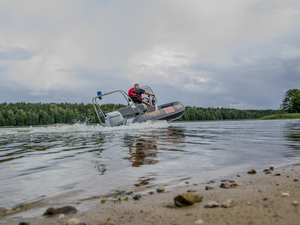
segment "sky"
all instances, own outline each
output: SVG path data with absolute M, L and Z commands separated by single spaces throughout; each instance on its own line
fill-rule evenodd
M 98 91 L 107 92 L 118 90 L 128 91 L 136 83 L 151 86 L 156 95 L 159 104 L 180 100 L 185 106 L 208 107 L 218 107 L 242 109 L 278 109 L 287 90 L 300 87 L 300 0 L 294 0 L 129 0 L 55 0 L 51 1 L 41 0 L 0 0 L 0 102 L 48 102 L 90 103 Z M 121 95 L 115 94 L 103 102 L 126 103 Z

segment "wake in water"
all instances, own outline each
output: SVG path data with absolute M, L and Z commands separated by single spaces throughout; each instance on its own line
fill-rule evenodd
M 149 130 L 169 127 L 171 125 L 166 121 L 147 121 L 143 123 L 133 123 L 128 125 L 124 125 L 116 127 L 104 127 L 98 124 L 96 125 L 89 125 L 77 123 L 72 125 L 64 124 L 56 124 L 43 127 L 31 127 L 31 126 L 27 128 L 4 128 L 0 129 L 0 135 L 19 134 L 23 134 L 46 133 L 55 133 L 78 132 L 110 132 L 119 131 L 142 130 Z

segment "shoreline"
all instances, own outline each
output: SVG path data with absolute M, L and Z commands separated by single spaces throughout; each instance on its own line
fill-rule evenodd
M 213 225 L 223 224 L 299 224 L 299 206 L 295 203 L 300 202 L 300 166 L 292 166 L 285 168 L 271 171 L 271 174 L 266 174 L 261 171 L 257 171 L 256 175 L 250 175 L 238 177 L 227 177 L 240 185 L 238 186 L 226 189 L 220 187 L 221 181 L 217 180 L 208 184 L 189 184 L 185 187 L 179 187 L 174 190 L 168 192 L 142 196 L 138 201 L 131 198 L 137 194 L 133 194 L 128 201 L 120 200 L 122 201 L 114 203 L 109 201 L 101 205 L 101 200 L 91 209 L 84 211 L 79 210 L 76 214 L 71 214 L 59 215 L 48 217 L 41 216 L 37 218 L 19 218 L 18 214 L 12 215 L 1 215 L 0 224 L 19 224 L 20 221 L 28 221 L 30 225 L 41 224 L 51 225 L 54 224 L 62 225 L 67 223 L 68 219 L 72 218 L 76 218 L 88 225 L 97 224 L 108 224 L 112 225 L 123 224 L 203 224 L 215 224 Z M 169 208 L 167 206 L 174 206 L 173 198 L 191 189 L 204 198 L 203 201 L 192 205 L 192 206 Z M 217 201 L 220 205 L 227 200 L 232 200 L 235 205 L 230 208 L 224 208 L 220 207 L 212 208 L 203 208 L 206 204 L 212 201 Z M 287 197 L 280 195 L 283 193 L 289 193 Z M 214 188 L 206 191 L 206 186 Z M 240 171 L 244 174 L 248 171 Z

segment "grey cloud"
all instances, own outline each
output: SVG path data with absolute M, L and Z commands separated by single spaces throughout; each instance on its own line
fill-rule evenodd
M 31 59 L 34 55 L 34 54 L 25 49 L 21 48 L 6 48 L 0 47 L 0 60 L 4 60 L 2 61 L 9 60 L 27 60 Z
M 206 96 L 205 100 L 201 100 L 200 105 L 205 106 L 221 106 L 226 107 L 242 105 L 245 107 L 261 109 L 271 108 L 275 109 L 279 108 L 282 98 L 283 93 L 292 88 L 299 88 L 300 84 L 300 63 L 300 51 L 289 54 L 283 52 L 289 52 L 290 49 L 296 49 L 299 45 L 300 41 L 295 41 L 298 34 L 288 38 L 294 41 L 283 43 L 282 38 L 277 40 L 263 45 L 251 46 L 238 52 L 234 52 L 230 61 L 225 64 L 211 64 L 198 63 L 188 66 L 187 69 L 194 72 L 196 76 L 201 76 L 201 71 L 210 71 L 210 79 L 216 83 L 206 83 L 205 93 L 199 89 L 199 95 Z M 210 93 L 206 91 L 210 89 Z

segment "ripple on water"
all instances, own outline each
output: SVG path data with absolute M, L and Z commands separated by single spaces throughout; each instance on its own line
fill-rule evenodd
M 67 204 L 95 196 L 107 195 L 118 190 L 131 190 L 143 187 L 152 188 L 167 184 L 170 188 L 186 184 L 181 179 L 189 176 L 189 183 L 200 183 L 224 175 L 244 173 L 253 168 L 259 170 L 271 165 L 276 166 L 287 164 L 295 164 L 299 158 L 300 150 L 300 120 L 285 120 L 283 121 L 231 121 L 196 123 L 168 123 L 164 121 L 149 122 L 111 128 L 105 128 L 99 125 L 89 126 L 82 124 L 67 125 L 61 124 L 44 127 L 35 127 L 0 129 L 0 180 L 1 184 L 0 195 L 0 207 L 10 208 L 19 204 L 24 204 L 41 200 L 46 202 L 50 199 L 54 199 L 51 204 L 55 204 L 58 196 L 62 197 Z

